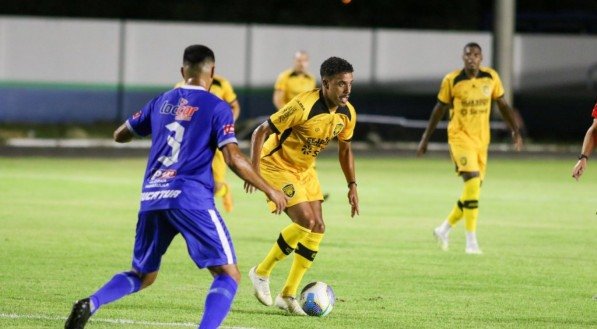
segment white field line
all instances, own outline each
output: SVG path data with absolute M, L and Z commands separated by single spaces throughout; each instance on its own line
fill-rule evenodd
M 163 322 L 139 321 L 135 320 L 125 319 L 113 319 L 91 318 L 89 322 L 97 322 L 114 324 L 119 325 L 139 325 L 161 327 L 188 327 L 195 328 L 199 325 L 193 323 L 171 322 L 173 323 Z M 23 319 L 42 320 L 61 321 L 65 321 L 67 317 L 53 316 L 47 315 L 25 314 L 13 314 L 15 313 L 8 314 L 4 313 L 0 313 L 0 319 Z M 234 327 L 222 326 L 221 329 L 254 329 L 256 328 L 242 327 Z

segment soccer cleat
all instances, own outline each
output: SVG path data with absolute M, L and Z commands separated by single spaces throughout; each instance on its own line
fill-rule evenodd
M 249 277 L 253 285 L 255 297 L 265 306 L 272 306 L 273 303 L 270 291 L 269 282 L 269 278 L 260 276 L 256 274 L 256 270 L 257 266 L 252 267 L 249 272 Z
M 465 252 L 466 254 L 479 255 L 483 254 L 482 250 L 479 248 L 478 244 L 471 244 L 466 246 Z
M 89 297 L 78 301 L 73 305 L 71 312 L 65 324 L 65 329 L 80 329 L 84 328 L 87 322 L 91 315 L 90 305 L 90 301 Z
M 433 234 L 436 239 L 441 250 L 446 251 L 448 251 L 449 247 L 449 241 L 448 234 L 446 233 L 442 233 L 440 229 L 436 227 L 433 231 Z
M 275 300 L 275 305 L 279 308 L 286 311 L 290 314 L 300 316 L 308 316 L 301 307 L 297 300 L 294 297 L 278 295 Z

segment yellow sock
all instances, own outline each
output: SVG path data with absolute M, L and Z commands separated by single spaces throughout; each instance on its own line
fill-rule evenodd
M 465 227 L 468 232 L 476 232 L 477 220 L 479 211 L 478 208 L 481 181 L 479 177 L 475 177 L 466 181 L 463 193 L 463 216 L 465 220 Z
M 463 204 L 460 199 L 459 199 L 448 216 L 447 220 L 451 227 L 452 226 L 453 226 L 462 218 L 463 214 Z
M 272 247 L 267 255 L 261 263 L 256 267 L 256 273 L 260 276 L 269 277 L 276 263 L 284 258 L 297 248 L 297 244 L 306 236 L 310 233 L 310 230 L 295 223 L 292 223 L 284 228 L 281 232 L 276 243 Z
M 323 238 L 324 234 L 311 232 L 299 242 L 296 250 L 295 251 L 294 260 L 285 285 L 282 291 L 282 296 L 290 296 L 294 297 L 296 294 L 301 281 L 306 271 L 310 268 L 319 249 L 319 246 Z

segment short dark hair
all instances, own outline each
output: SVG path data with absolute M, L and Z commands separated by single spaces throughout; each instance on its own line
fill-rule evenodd
M 201 65 L 206 62 L 215 62 L 215 56 L 212 50 L 206 46 L 202 45 L 190 45 L 185 49 L 183 57 L 183 65 L 187 65 L 192 66 Z
M 473 47 L 478 48 L 481 52 L 482 50 L 481 46 L 478 43 L 474 42 L 470 42 L 466 44 L 463 49 L 470 48 L 468 47 Z
M 321 65 L 320 70 L 320 74 L 322 78 L 326 77 L 330 77 L 337 74 L 342 73 L 352 73 L 353 69 L 352 65 L 347 61 L 341 58 L 337 57 L 330 57 L 324 61 Z

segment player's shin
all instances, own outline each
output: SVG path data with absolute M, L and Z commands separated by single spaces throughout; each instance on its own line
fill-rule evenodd
M 256 270 L 257 275 L 264 277 L 269 277 L 276 263 L 284 258 L 297 248 L 298 242 L 310 233 L 310 230 L 295 223 L 292 223 L 282 230 L 276 243 L 272 247 L 264 259 L 258 266 Z
M 315 233 L 311 232 L 304 239 L 299 242 L 296 250 L 292 266 L 281 294 L 283 296 L 289 296 L 294 297 L 296 294 L 301 281 L 306 272 L 310 268 L 319 249 L 319 246 L 323 238 L 324 234 L 320 233 Z
M 138 274 L 131 272 L 123 272 L 117 274 L 101 288 L 92 295 L 90 296 L 91 306 L 91 314 L 95 313 L 101 306 L 119 299 L 125 296 L 136 292 L 140 290 L 142 281 Z
M 221 274 L 216 276 L 206 297 L 203 317 L 200 324 L 199 329 L 207 329 L 218 328 L 228 313 L 230 309 L 236 293 L 238 285 L 236 281 L 233 278 L 226 274 Z

